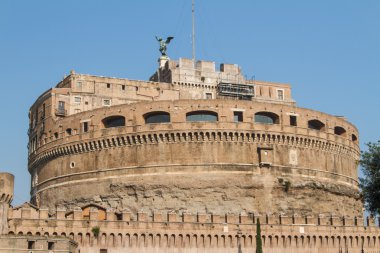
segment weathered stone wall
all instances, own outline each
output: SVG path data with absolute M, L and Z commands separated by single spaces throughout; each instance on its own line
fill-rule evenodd
M 166 101 L 123 105 L 100 109 L 67 117 L 56 122 L 46 122 L 46 126 L 59 137 L 49 140 L 30 156 L 29 169 L 34 178 L 33 193 L 34 200 L 38 205 L 53 208 L 57 205 L 72 206 L 94 201 L 119 209 L 127 208 L 135 212 L 141 209 L 154 210 L 184 210 L 213 212 L 226 211 L 237 212 L 244 211 L 261 212 L 312 214 L 327 213 L 343 215 L 357 215 L 361 213 L 362 205 L 359 196 L 356 171 L 359 152 L 356 140 L 352 140 L 352 135 L 358 136 L 356 128 L 345 120 L 315 111 L 285 105 L 234 101 L 196 101 Z M 186 113 L 198 110 L 210 110 L 218 114 L 218 122 L 186 122 Z M 145 124 L 143 115 L 156 111 L 164 111 L 170 114 L 170 123 L 154 124 Z M 279 116 L 278 124 L 268 125 L 254 122 L 254 114 L 261 111 L 273 112 Z M 126 127 L 104 129 L 102 119 L 114 115 L 125 116 Z M 83 120 L 90 120 L 89 132 L 69 135 L 64 129 L 80 129 Z M 317 119 L 325 123 L 325 128 L 319 131 L 306 128 L 310 119 Z M 243 112 L 243 122 L 233 122 L 233 113 L 237 108 Z M 298 115 L 297 126 L 290 126 L 288 112 Z M 341 136 L 333 132 L 336 126 L 344 128 L 346 132 Z

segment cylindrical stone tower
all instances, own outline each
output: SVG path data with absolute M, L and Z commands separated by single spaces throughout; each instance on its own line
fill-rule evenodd
M 28 168 L 31 175 L 31 202 L 37 206 L 53 209 L 62 206 L 73 208 L 93 203 L 122 211 L 126 209 L 136 214 L 140 211 L 227 213 L 264 213 L 294 215 L 310 215 L 357 216 L 362 214 L 362 203 L 358 185 L 357 167 L 360 156 L 358 129 L 345 118 L 296 106 L 291 94 L 291 85 L 270 82 L 245 79 L 237 65 L 223 63 L 217 71 L 214 62 L 185 60 L 174 61 L 168 59 L 147 82 L 125 79 L 93 76 L 74 73 L 40 96 L 30 109 L 29 148 Z

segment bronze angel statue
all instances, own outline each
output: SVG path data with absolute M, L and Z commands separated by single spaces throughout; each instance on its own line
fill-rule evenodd
M 156 35 L 156 40 L 159 42 L 160 46 L 159 51 L 160 51 L 162 56 L 167 56 L 166 52 L 167 50 L 167 46 L 174 37 L 169 36 L 169 38 L 168 36 L 165 42 L 161 37 L 157 37 Z

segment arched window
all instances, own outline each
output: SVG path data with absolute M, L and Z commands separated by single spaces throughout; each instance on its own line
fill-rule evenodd
M 277 114 L 270 112 L 258 112 L 256 113 L 255 114 L 254 120 L 256 123 L 269 124 L 279 124 L 279 117 Z
M 194 111 L 186 114 L 186 121 L 191 122 L 197 122 L 204 121 L 213 122 L 218 121 L 218 115 L 216 112 L 210 111 Z
M 67 136 L 68 135 L 72 135 L 72 129 L 71 128 L 67 128 L 66 131 Z
M 104 126 L 104 128 L 121 127 L 125 126 L 125 117 L 121 116 L 110 116 L 108 117 L 103 119 L 102 122 Z
M 358 139 L 356 135 L 354 134 L 352 134 L 352 141 L 356 143 Z
M 345 135 L 346 131 L 343 127 L 337 126 L 334 128 L 334 134 L 339 135 Z
M 145 122 L 146 124 L 157 123 L 169 123 L 170 121 L 170 114 L 166 112 L 158 111 L 154 112 L 151 112 L 144 115 Z
M 308 123 L 308 127 L 309 129 L 318 130 L 323 130 L 325 126 L 326 125 L 322 122 L 318 120 L 314 119 L 315 120 L 309 120 Z

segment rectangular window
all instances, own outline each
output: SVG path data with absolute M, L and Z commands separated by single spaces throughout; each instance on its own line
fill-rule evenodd
M 111 84 L 109 83 L 107 83 L 107 88 L 111 88 Z
M 48 250 L 54 250 L 55 243 L 53 242 L 48 242 Z
M 100 253 L 107 253 L 107 249 L 100 249 Z
M 83 122 L 83 132 L 88 132 L 89 128 L 89 126 L 88 122 Z
M 35 249 L 35 241 L 28 241 L 28 249 Z
M 297 117 L 292 115 L 290 115 L 290 125 L 293 126 L 297 126 Z
M 212 99 L 212 93 L 206 93 L 206 99 Z
M 38 117 L 39 113 L 38 112 L 38 107 L 36 110 L 36 115 L 35 120 L 36 126 L 38 122 Z
M 43 103 L 42 108 L 42 112 L 41 119 L 44 119 L 45 118 L 46 108 L 45 103 Z
M 76 83 L 76 87 L 79 88 L 83 87 L 82 86 L 82 82 L 81 81 L 77 81 Z
M 111 106 L 111 100 L 109 99 L 103 99 L 103 106 Z
M 243 112 L 237 111 L 235 111 L 234 114 L 234 122 L 243 122 Z
M 81 97 L 77 96 L 75 97 L 74 98 L 74 103 L 76 104 L 80 104 L 81 102 Z
M 125 88 L 125 85 L 122 85 L 122 89 L 124 92 Z
M 280 100 L 284 100 L 284 90 L 280 89 L 278 89 L 277 92 L 277 99 Z
M 58 104 L 58 110 L 60 110 L 64 111 L 65 109 L 65 102 L 63 101 L 59 101 Z

